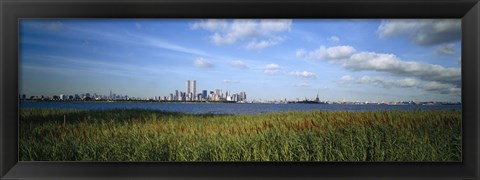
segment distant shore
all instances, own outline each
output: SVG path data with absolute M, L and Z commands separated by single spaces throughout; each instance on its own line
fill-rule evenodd
M 295 101 L 273 102 L 260 102 L 248 101 L 244 102 L 228 101 L 175 101 L 153 100 L 19 100 L 26 102 L 127 102 L 158 103 L 221 103 L 244 104 L 334 104 L 357 105 L 461 105 L 461 102 L 436 102 L 432 101 L 420 102 L 405 101 L 399 102 L 342 102 L 319 101 L 302 100 L 304 101 Z

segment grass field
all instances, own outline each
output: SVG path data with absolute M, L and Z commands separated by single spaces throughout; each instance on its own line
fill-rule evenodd
M 49 109 L 21 109 L 19 127 L 19 157 L 21 161 L 461 161 L 461 111 L 447 110 L 391 111 L 359 112 L 333 111 L 295 112 L 275 113 L 256 115 L 218 115 L 206 114 L 198 115 L 146 110 L 117 110 L 95 111 Z

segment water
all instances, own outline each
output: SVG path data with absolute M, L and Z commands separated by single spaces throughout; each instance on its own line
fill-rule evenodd
M 171 111 L 189 113 L 202 113 L 225 114 L 255 114 L 272 112 L 295 111 L 328 110 L 326 111 L 340 111 L 344 110 L 353 111 L 391 110 L 437 110 L 441 109 L 450 110 L 461 110 L 461 105 L 370 105 L 352 105 L 330 104 L 247 104 L 225 103 L 169 103 L 147 102 L 20 102 L 20 108 L 52 108 L 71 109 L 94 110 L 123 109 L 143 109 L 156 110 Z

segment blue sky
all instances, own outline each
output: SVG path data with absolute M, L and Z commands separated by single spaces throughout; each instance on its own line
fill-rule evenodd
M 185 91 L 185 80 L 197 80 L 197 91 L 221 89 L 233 92 L 245 91 L 249 100 L 297 99 L 314 98 L 318 93 L 321 100 L 374 101 L 461 101 L 461 95 L 461 32 L 461 23 L 460 19 L 384 20 L 379 19 L 361 20 L 327 20 L 277 19 L 273 20 L 209 19 L 91 19 L 21 19 L 20 24 L 20 93 L 30 95 L 47 95 L 92 93 L 109 94 L 110 89 L 115 93 L 138 97 L 166 96 L 176 90 Z

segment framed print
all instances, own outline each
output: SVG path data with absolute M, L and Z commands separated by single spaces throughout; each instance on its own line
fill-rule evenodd
M 2 27 L 1 126 L 2 130 L 1 175 L 4 179 L 55 178 L 225 178 L 397 178 L 404 179 L 427 178 L 478 179 L 478 80 L 479 8 L 478 1 L 423 1 L 414 3 L 410 1 L 311 1 L 291 2 L 281 1 L 239 2 L 227 1 L 179 2 L 157 1 L 134 2 L 130 1 L 38 1 L 5 1 L 2 5 Z

